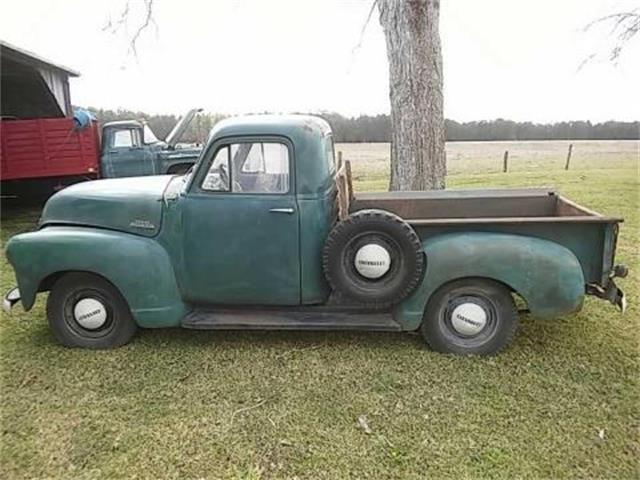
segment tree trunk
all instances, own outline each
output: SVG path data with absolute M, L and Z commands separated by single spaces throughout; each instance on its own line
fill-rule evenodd
M 390 190 L 423 190 L 444 188 L 446 171 L 444 118 L 443 113 L 443 80 L 441 47 L 438 27 L 439 17 L 439 0 L 377 0 L 380 14 L 380 22 L 385 33 L 389 71 L 392 135 Z

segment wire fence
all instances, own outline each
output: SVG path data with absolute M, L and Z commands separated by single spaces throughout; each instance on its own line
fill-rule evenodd
M 637 168 L 640 163 L 640 142 L 632 140 L 620 141 L 540 141 L 518 142 L 446 142 L 448 175 L 501 173 L 533 171 L 575 171 L 597 169 L 614 169 Z M 389 174 L 390 143 L 341 143 L 336 145 L 336 150 L 343 152 L 344 158 L 350 160 L 353 167 L 355 176 Z

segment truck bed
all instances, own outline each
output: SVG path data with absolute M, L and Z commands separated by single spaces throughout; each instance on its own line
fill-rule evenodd
M 413 225 L 442 225 L 464 223 L 524 223 L 547 222 L 578 222 L 615 223 L 622 219 L 603 216 L 577 204 L 560 195 L 553 189 L 539 188 L 531 189 L 504 189 L 458 190 L 409 192 L 377 192 L 356 194 L 355 198 L 351 204 L 352 210 L 359 210 L 369 208 L 379 208 L 395 213 Z
M 485 231 L 527 235 L 551 240 L 570 249 L 580 261 L 587 282 L 606 284 L 613 262 L 618 225 L 623 219 L 604 216 L 579 205 L 548 188 L 529 189 L 505 189 L 455 190 L 412 192 L 377 192 L 356 194 L 349 207 L 350 211 L 374 208 L 386 210 L 397 214 L 414 227 L 420 237 L 424 239 L 432 235 L 463 230 Z
M 98 171 L 98 135 L 97 124 L 94 122 L 87 128 L 76 131 L 73 118 L 43 118 L 27 120 L 0 120 L 0 181 L 19 180 L 53 177 L 84 176 L 95 178 Z

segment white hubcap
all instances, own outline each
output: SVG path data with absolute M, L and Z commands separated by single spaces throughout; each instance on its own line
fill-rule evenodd
M 389 270 L 391 262 L 390 256 L 387 250 L 383 247 L 377 244 L 368 244 L 361 247 L 357 252 L 355 256 L 355 267 L 359 274 L 370 279 L 376 279 L 382 277 Z
M 452 325 L 457 332 L 463 335 L 476 335 L 484 328 L 487 322 L 487 315 L 484 309 L 480 306 L 474 303 L 463 303 L 454 309 L 451 315 L 451 321 Z
M 85 329 L 92 330 L 98 329 L 104 325 L 107 318 L 107 314 L 105 306 L 98 300 L 93 298 L 84 298 L 76 303 L 73 311 L 76 322 Z

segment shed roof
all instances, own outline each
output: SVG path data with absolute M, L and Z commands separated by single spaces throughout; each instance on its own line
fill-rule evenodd
M 0 40 L 1 55 L 24 64 L 58 70 L 65 73 L 71 77 L 76 77 L 80 76 L 80 73 L 68 67 L 58 64 L 52 62 L 34 53 L 15 46 L 3 40 Z

